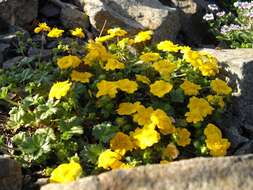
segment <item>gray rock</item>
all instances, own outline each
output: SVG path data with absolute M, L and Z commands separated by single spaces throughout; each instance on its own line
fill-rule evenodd
M 7 31 L 5 33 L 0 35 L 0 43 L 3 42 L 1 43 L 13 44 L 13 43 L 17 44 L 17 38 L 18 40 L 16 33 L 17 31 L 22 32 L 24 36 L 24 40 L 28 39 L 30 35 L 29 34 L 27 31 L 20 27 L 14 26 L 9 26 Z
M 235 155 L 243 155 L 253 153 L 253 139 L 252 141 L 245 143 L 238 149 L 236 151 L 234 154 Z
M 171 8 L 163 5 L 157 0 L 127 0 L 129 1 L 121 0 L 92 0 L 94 1 L 86 0 L 80 0 L 80 4 L 84 4 L 84 11 L 88 14 L 91 23 L 93 27 L 100 31 L 101 31 L 105 23 L 105 32 L 108 28 L 117 27 L 121 27 L 125 29 L 130 33 L 135 33 L 140 30 L 149 29 L 154 31 L 154 41 L 162 40 L 166 39 L 170 39 L 174 40 L 180 28 L 179 16 L 178 12 L 175 8 Z
M 180 22 L 182 27 L 181 30 L 185 36 L 186 40 L 191 43 L 198 44 L 203 44 L 203 40 L 206 40 L 208 29 L 207 25 L 204 24 L 202 18 L 205 13 L 207 6 L 207 2 L 202 0 L 173 0 L 169 1 L 167 0 L 163 0 L 163 2 L 170 2 L 170 4 L 174 4 L 172 6 L 176 7 L 179 11 L 180 18 Z
M 117 170 L 101 174 L 102 175 L 88 177 L 81 179 L 73 183 L 62 185 L 64 184 L 52 184 L 44 186 L 41 190 L 120 190 L 194 190 L 237 190 L 241 189 L 246 190 L 253 190 L 253 154 L 249 155 L 234 157 L 208 158 L 197 158 L 179 161 L 164 165 L 149 165 L 127 170 Z
M 16 57 L 15 57 L 4 62 L 3 63 L 2 65 L 3 69 L 8 69 L 14 66 L 25 57 L 21 56 L 18 56 Z
M 219 61 L 223 67 L 223 69 L 220 74 L 223 76 L 228 76 L 227 79 L 234 90 L 233 97 L 227 113 L 223 116 L 223 124 L 220 126 L 228 137 L 229 139 L 233 139 L 232 143 L 232 147 L 236 147 L 234 150 L 240 149 L 236 152 L 241 152 L 241 148 L 245 152 L 252 152 L 252 150 L 248 144 L 253 140 L 253 134 L 252 136 L 253 128 L 253 120 L 252 122 L 253 114 L 253 79 L 253 49 L 234 49 L 216 50 L 206 49 L 206 51 L 211 52 Z
M 29 23 L 34 19 L 37 17 L 38 11 L 38 0 L 0 0 L 0 17 L 6 22 L 12 25 L 24 26 L 25 25 Z
M 72 29 L 77 28 L 75 27 L 80 27 L 84 29 L 88 29 L 90 26 L 90 24 L 88 16 L 83 12 L 79 10 L 78 9 L 77 7 L 71 4 L 66 3 L 62 3 L 61 7 L 61 11 L 60 18 L 65 28 Z
M 0 190 L 21 190 L 22 186 L 22 178 L 23 180 L 21 169 L 17 162 L 7 157 L 0 156 L 0 169 L 1 167 L 0 174 Z
M 27 190 L 38 190 L 43 186 L 47 184 L 48 184 L 48 178 L 40 178 L 34 182 L 35 181 L 31 179 L 31 176 L 25 176 L 24 179 L 23 186 L 24 188 L 22 189 Z
M 39 11 L 41 14 L 47 17 L 55 17 L 60 15 L 60 13 L 61 9 L 57 6 L 52 3 L 46 3 Z
M 53 54 L 52 50 L 46 49 L 41 49 L 30 47 L 28 51 L 28 56 L 31 57 L 35 56 L 36 57 L 41 57 L 42 59 L 46 59 L 50 58 Z
M 4 60 L 4 55 L 6 51 L 10 46 L 9 44 L 1 43 L 0 44 L 0 66 Z
M 8 32 L 9 28 L 9 24 L 6 22 L 0 17 L 0 34 L 2 34 Z
M 244 127 L 245 132 L 250 139 L 253 139 L 253 126 L 249 124 L 246 124 L 242 127 Z

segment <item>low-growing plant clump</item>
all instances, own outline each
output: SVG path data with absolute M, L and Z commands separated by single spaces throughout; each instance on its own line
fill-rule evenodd
M 220 41 L 225 43 L 228 47 L 235 48 L 253 48 L 253 1 L 247 2 L 235 1 L 237 2 L 232 3 L 233 7 L 227 10 L 222 10 L 215 4 L 209 4 L 208 8 L 209 8 L 208 12 L 203 18 L 209 25 L 209 29 L 216 37 Z
M 113 169 L 124 168 L 130 168 L 141 165 L 156 163 L 167 163 L 175 160 L 199 156 L 225 156 L 231 143 L 222 134 L 217 123 L 225 109 L 232 91 L 225 81 L 218 77 L 219 66 L 215 57 L 203 51 L 195 51 L 188 47 L 175 44 L 169 40 L 163 41 L 155 45 L 149 45 L 152 38 L 152 31 L 142 31 L 132 37 L 128 35 L 126 31 L 120 28 L 114 28 L 107 31 L 107 35 L 96 38 L 83 45 L 85 35 L 81 28 L 77 28 L 71 31 L 72 40 L 66 43 L 61 39 L 66 31 L 56 28 L 51 28 L 45 23 L 41 23 L 34 31 L 44 39 L 58 39 L 58 46 L 52 50 L 53 56 L 49 59 L 25 59 L 19 62 L 13 67 L 1 70 L 1 100 L 11 105 L 9 117 L 4 129 L 5 136 L 1 136 L 1 145 L 4 152 L 9 154 L 21 163 L 28 173 L 42 171 L 41 175 L 50 176 L 50 182 L 70 182 L 83 175 L 96 174 Z

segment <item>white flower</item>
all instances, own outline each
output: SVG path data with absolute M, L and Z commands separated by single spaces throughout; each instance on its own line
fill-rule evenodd
M 209 4 L 208 7 L 211 11 L 215 11 L 219 9 L 217 5 L 215 4 Z
M 234 7 L 237 7 L 235 8 L 239 7 L 240 3 L 240 1 L 239 3 L 238 1 L 234 3 Z
M 207 12 L 207 14 L 203 16 L 203 19 L 207 21 L 214 20 L 214 15 L 212 13 L 208 14 Z
M 221 17 L 225 15 L 225 11 L 220 11 L 222 12 L 218 12 L 217 11 L 216 16 Z
M 221 32 L 220 30 L 221 34 L 227 34 L 225 33 L 229 32 L 229 26 L 225 25 L 221 27 Z
M 253 6 L 253 2 L 235 2 L 234 5 L 234 7 L 241 9 L 248 9 L 248 10 L 252 8 Z

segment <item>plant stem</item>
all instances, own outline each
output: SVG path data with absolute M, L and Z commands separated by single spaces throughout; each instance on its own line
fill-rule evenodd
M 18 106 L 18 103 L 7 98 L 0 98 L 0 100 L 2 100 L 8 102 L 8 103 L 13 105 Z

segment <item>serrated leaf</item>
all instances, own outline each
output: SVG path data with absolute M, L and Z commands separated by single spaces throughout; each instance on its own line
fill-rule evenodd
M 62 133 L 61 137 L 63 140 L 67 140 L 71 138 L 74 135 L 79 135 L 83 134 L 83 127 L 81 125 L 81 120 L 75 116 L 68 119 L 66 119 L 64 118 L 60 120 L 59 125 L 60 132 Z
M 20 132 L 13 137 L 12 140 L 14 144 L 22 154 L 20 156 L 24 161 L 30 162 L 34 161 L 39 163 L 45 160 L 47 156 L 47 155 L 51 150 L 52 144 L 55 139 L 54 131 L 50 128 L 39 128 L 41 129 L 37 129 L 35 133 L 31 136 L 26 132 Z
M 119 131 L 119 127 L 118 126 L 114 126 L 110 123 L 106 122 L 104 123 L 102 123 L 94 126 L 92 130 L 92 135 L 98 140 L 102 143 L 106 143 Z
M 87 162 L 91 163 L 96 164 L 99 156 L 104 150 L 104 147 L 100 144 L 92 144 L 85 146 L 83 150 L 82 150 L 80 155 L 82 159 L 86 162 Z

